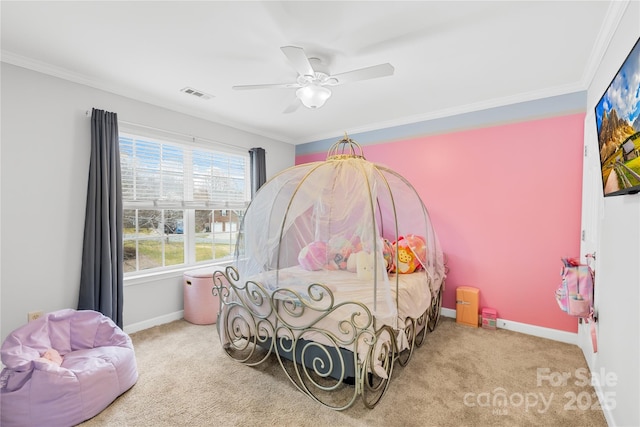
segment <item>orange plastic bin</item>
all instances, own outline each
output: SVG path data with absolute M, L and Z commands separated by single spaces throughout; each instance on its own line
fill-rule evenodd
M 216 323 L 219 307 L 219 297 L 212 294 L 213 284 L 213 273 L 219 268 L 212 267 L 193 270 L 184 272 L 184 319 L 191 323 L 203 325 Z

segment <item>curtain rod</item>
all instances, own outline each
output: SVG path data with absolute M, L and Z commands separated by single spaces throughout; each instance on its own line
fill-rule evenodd
M 226 143 L 196 136 L 179 132 L 177 132 L 159 128 L 141 124 L 118 119 L 118 123 L 144 128 L 149 130 L 158 131 L 165 133 L 170 134 L 177 136 L 189 138 L 194 142 L 199 141 L 207 142 L 224 146 L 238 150 L 239 149 L 244 149 L 241 147 Z M 92 117 L 92 111 L 88 110 L 84 113 L 88 117 Z

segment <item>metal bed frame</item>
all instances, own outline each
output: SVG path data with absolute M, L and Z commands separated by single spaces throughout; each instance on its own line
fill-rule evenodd
M 215 271 L 213 294 L 221 298 L 217 324 L 220 340 L 227 355 L 237 361 L 250 366 L 256 366 L 268 360 L 274 353 L 282 369 L 296 388 L 317 402 L 334 410 L 343 410 L 351 407 L 360 395 L 366 408 L 374 408 L 387 391 L 396 359 L 402 367 L 408 363 L 415 349 L 424 343 L 427 332 L 435 329 L 439 319 L 444 280 L 432 293 L 431 304 L 418 319 L 406 318 L 404 331 L 410 347 L 400 352 L 396 338 L 397 331 L 388 325 L 377 326 L 375 317 L 367 306 L 357 301 L 337 303 L 331 290 L 323 284 L 311 284 L 304 296 L 290 289 L 280 288 L 271 293 L 259 282 L 249 280 L 243 284 L 236 269 L 230 265 L 223 271 Z

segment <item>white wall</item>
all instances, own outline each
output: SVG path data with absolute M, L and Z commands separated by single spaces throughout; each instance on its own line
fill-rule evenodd
M 640 194 L 603 198 L 598 157 L 598 147 L 593 109 L 640 35 L 640 2 L 630 2 L 626 11 L 588 90 L 588 113 L 585 120 L 585 143 L 589 154 L 585 159 L 583 197 L 583 227 L 585 234 L 581 250 L 582 255 L 596 252 L 595 308 L 597 313 L 598 352 L 593 354 L 588 325 L 581 325 L 579 332 L 579 341 L 593 374 L 599 381 L 596 387 L 602 403 L 611 402 L 611 407 L 603 407 L 609 426 L 640 426 L 640 345 Z
M 118 113 L 118 119 L 235 145 L 247 149 L 260 146 L 266 149 L 267 177 L 294 164 L 295 146 L 200 119 L 8 64 L 1 64 L 1 210 L 0 331 L 2 340 L 13 330 L 26 322 L 27 312 L 38 310 L 48 311 L 77 307 L 90 146 L 90 120 L 84 113 L 92 107 Z M 182 282 L 180 274 L 152 282 L 125 283 L 124 300 L 124 330 L 139 329 L 180 315 L 182 308 Z

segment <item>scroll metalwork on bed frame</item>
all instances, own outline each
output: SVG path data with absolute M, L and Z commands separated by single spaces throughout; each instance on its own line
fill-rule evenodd
M 251 366 L 274 363 L 271 353 L 294 386 L 317 402 L 336 410 L 348 409 L 361 396 L 366 407 L 373 408 L 386 393 L 396 359 L 404 367 L 438 321 L 445 275 L 441 249 L 426 208 L 415 188 L 397 172 L 366 160 L 361 146 L 346 135 L 330 148 L 326 160 L 298 165 L 276 174 L 252 198 L 238 230 L 234 265 L 214 274 L 214 295 L 219 295 L 220 305 L 217 325 L 223 349 L 233 359 Z
M 393 329 L 386 325 L 376 330 L 374 318 L 368 307 L 360 302 L 347 302 L 335 303 L 334 295 L 328 287 L 322 284 L 312 284 L 303 292 L 280 288 L 270 292 L 260 282 L 250 280 L 242 284 L 236 269 L 230 266 L 224 272 L 218 271 L 213 275 L 214 283 L 213 293 L 220 296 L 220 311 L 217 325 L 224 351 L 233 359 L 253 367 L 265 362 L 273 352 L 281 367 L 294 385 L 314 400 L 333 409 L 342 410 L 351 406 L 361 394 L 366 407 L 373 408 L 386 392 L 392 372 L 396 351 L 396 341 Z

